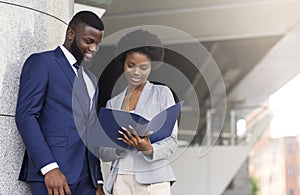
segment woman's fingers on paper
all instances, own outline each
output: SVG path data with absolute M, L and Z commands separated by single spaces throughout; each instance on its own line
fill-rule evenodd
M 121 132 L 123 131 L 118 131 L 122 136 L 123 134 L 123 138 L 120 138 L 127 141 L 130 140 L 126 134 L 127 133 Z M 120 140 L 119 137 L 118 139 Z
M 129 125 L 129 127 L 132 131 L 134 135 L 135 139 L 134 140 L 135 145 L 137 146 L 141 144 L 142 140 L 139 136 L 136 130 L 136 129 Z
M 135 128 L 133 128 L 130 124 L 129 127 L 132 131 L 135 137 L 140 138 Z
M 126 128 L 122 126 L 121 128 L 123 129 L 121 130 L 128 131 L 127 128 Z
M 123 137 L 124 139 L 128 139 L 127 135 L 123 132 L 119 130 L 118 133 L 120 133 Z
M 132 139 L 133 136 L 132 135 L 127 128 L 123 127 L 120 127 L 126 132 L 123 134 L 126 134 L 128 138 Z
M 125 135 L 122 131 L 118 130 L 118 134 L 119 133 L 124 136 Z
M 132 145 L 128 142 L 130 141 L 128 141 L 123 138 L 116 138 L 121 141 L 122 141 L 128 145 Z
M 137 144 L 137 140 L 136 140 L 135 136 L 130 133 L 129 130 L 124 127 L 120 127 L 125 131 L 125 133 L 121 131 L 118 132 L 123 135 L 124 139 L 127 141 L 127 145 L 129 142 L 129 145 L 134 146 Z
M 145 136 L 151 136 L 149 135 L 153 134 L 153 131 L 150 130 L 146 132 Z

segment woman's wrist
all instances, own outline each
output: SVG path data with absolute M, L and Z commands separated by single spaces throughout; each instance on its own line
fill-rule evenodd
M 142 152 L 145 156 L 150 157 L 153 155 L 153 148 L 152 148 L 149 150 L 142 151 Z

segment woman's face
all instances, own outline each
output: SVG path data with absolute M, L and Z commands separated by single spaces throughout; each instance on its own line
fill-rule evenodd
M 129 87 L 133 87 L 134 88 L 146 83 L 147 80 L 151 71 L 151 62 L 147 55 L 137 52 L 132 52 L 127 54 L 125 60 L 124 64 L 124 68 L 125 76 L 128 82 Z

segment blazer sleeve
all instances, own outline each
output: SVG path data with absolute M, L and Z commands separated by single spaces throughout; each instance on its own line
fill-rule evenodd
M 47 90 L 48 76 L 48 71 L 46 66 L 45 61 L 40 54 L 32 54 L 26 61 L 23 67 L 20 79 L 20 83 L 17 104 L 16 113 L 16 117 L 15 117 L 17 128 L 22 138 L 29 156 L 32 161 L 33 165 L 36 167 L 36 171 L 38 171 L 44 166 L 50 163 L 55 162 L 55 160 L 47 144 L 44 139 L 41 128 L 38 122 L 45 98 Z
M 113 148 L 104 147 L 100 147 L 99 151 L 100 159 L 104 162 L 109 162 L 114 161 L 125 156 L 126 154 L 126 150 L 117 149 Z
M 153 153 L 152 156 L 146 156 L 141 152 L 139 152 L 139 155 L 143 155 L 146 160 L 150 162 L 168 158 L 171 155 L 176 151 L 178 143 L 177 135 L 178 131 L 178 126 L 176 121 L 171 136 L 160 141 L 152 144 L 153 149 Z M 162 89 L 160 97 L 160 101 L 164 107 L 163 106 L 162 110 L 171 106 L 175 104 L 174 98 L 171 91 L 168 87 L 164 86 Z

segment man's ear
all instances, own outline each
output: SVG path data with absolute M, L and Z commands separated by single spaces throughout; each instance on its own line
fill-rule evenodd
M 75 35 L 75 30 L 74 32 L 73 28 L 69 27 L 67 29 L 66 36 L 67 34 L 67 38 L 70 42 L 71 41 L 74 39 Z

